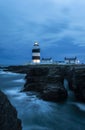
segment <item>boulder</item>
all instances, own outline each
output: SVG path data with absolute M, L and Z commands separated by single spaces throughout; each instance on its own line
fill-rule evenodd
M 7 98 L 7 97 L 4 93 L 0 91 L 0 130 L 22 130 L 21 123 L 20 119 L 17 118 L 17 111 L 16 110 L 11 104 Z

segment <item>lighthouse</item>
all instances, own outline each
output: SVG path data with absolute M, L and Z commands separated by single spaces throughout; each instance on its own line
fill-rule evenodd
M 38 43 L 36 42 L 35 41 L 32 51 L 32 62 L 35 63 L 40 63 L 40 48 Z

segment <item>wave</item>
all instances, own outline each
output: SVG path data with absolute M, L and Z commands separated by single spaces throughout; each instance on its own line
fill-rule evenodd
M 74 105 L 80 109 L 80 110 L 85 111 L 85 103 L 73 102 L 70 104 Z
M 0 74 L 2 75 L 6 74 L 4 75 L 21 75 L 19 73 L 15 73 L 6 71 L 0 70 Z
M 25 80 L 23 79 L 19 79 L 17 80 L 13 80 L 13 82 L 25 83 Z
M 10 97 L 17 100 L 26 99 L 27 97 L 28 96 L 24 93 L 21 93 L 19 88 L 15 88 L 17 89 L 11 89 L 13 90 L 8 89 L 10 90 L 6 90 L 3 92 L 9 96 L 12 96 Z
M 83 103 L 75 103 L 75 104 L 80 110 L 85 111 L 85 104 Z
M 3 91 L 8 95 L 15 95 L 16 94 L 17 95 L 19 91 L 19 89 L 10 89 Z

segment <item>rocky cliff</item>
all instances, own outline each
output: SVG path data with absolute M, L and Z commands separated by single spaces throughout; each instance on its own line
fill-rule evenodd
M 22 130 L 21 123 L 21 122 L 17 117 L 17 112 L 13 106 L 11 104 L 7 98 L 7 97 L 4 93 L 0 91 L 0 130 Z
M 75 96 L 77 100 L 85 102 L 85 66 L 84 64 L 80 65 L 62 65 L 53 64 L 49 65 L 35 65 L 17 66 L 11 66 L 3 68 L 7 71 L 10 71 L 18 73 L 23 73 L 27 74 L 26 79 L 26 83 L 24 87 L 23 91 L 36 91 L 41 93 L 41 97 L 44 99 L 49 100 L 55 100 L 60 99 L 64 96 L 66 96 L 62 99 L 65 99 L 67 96 L 65 88 L 63 86 L 63 80 L 66 79 L 68 80 L 69 88 L 71 90 L 75 93 Z M 63 92 L 65 94 L 59 94 L 59 92 Z M 54 93 L 56 92 L 57 94 Z M 62 91 L 61 89 L 62 87 Z M 53 97 L 52 95 L 53 93 Z
M 41 98 L 45 100 L 52 101 L 62 101 L 66 99 L 67 97 L 67 92 L 63 85 L 63 75 L 62 77 L 60 68 L 42 67 L 37 67 L 35 66 L 31 68 L 30 69 L 26 77 L 25 76 L 26 80 L 26 85 L 25 83 L 23 91 L 35 91 L 39 93 Z
M 74 73 L 72 79 L 72 87 L 74 92 L 77 99 L 77 100 L 85 102 L 85 68 L 75 68 Z

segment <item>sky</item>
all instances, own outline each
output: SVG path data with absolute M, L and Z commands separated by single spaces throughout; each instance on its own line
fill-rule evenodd
M 41 58 L 47 58 L 51 57 L 55 60 L 64 60 L 64 57 L 73 57 L 77 56 L 78 58 L 81 62 L 85 62 L 85 0 L 0 0 L 0 64 L 25 64 L 30 61 L 31 61 L 32 55 L 32 49 L 34 42 L 38 42 L 40 46 L 41 52 Z

